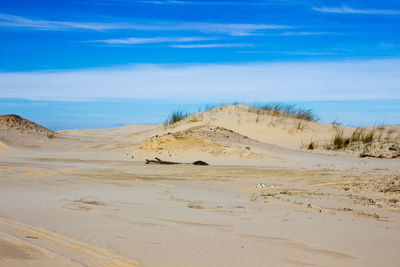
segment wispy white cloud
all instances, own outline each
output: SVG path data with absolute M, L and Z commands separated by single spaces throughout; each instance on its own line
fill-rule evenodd
M 180 45 L 182 44 L 176 45 L 171 45 L 171 47 L 180 48 L 221 48 L 240 47 L 245 47 L 252 46 L 252 44 L 236 43 L 221 43 L 217 44 L 188 44 Z
M 144 0 L 139 3 L 155 4 L 162 5 L 160 4 L 169 5 L 206 5 L 210 6 L 215 5 L 222 5 L 226 6 L 233 5 L 237 6 L 242 5 L 258 6 L 262 6 L 267 5 L 267 6 L 274 5 L 303 5 L 307 1 L 301 0 L 277 0 L 255 1 L 216 1 L 218 0 L 210 1 L 202 1 L 196 0 L 192 1 L 170 0 L 164 0 L 160 1 L 154 0 Z M 120 4 L 131 4 L 133 3 L 125 0 L 117 0 L 116 2 Z M 109 4 L 111 4 L 110 1 L 105 1 Z M 112 2 L 115 3 L 115 1 Z
M 112 39 L 98 40 L 90 41 L 86 41 L 84 42 L 97 43 L 103 43 L 111 45 L 120 45 L 139 44 L 160 43 L 177 43 L 186 42 L 203 41 L 214 40 L 217 38 L 212 38 L 192 37 L 154 37 L 150 38 L 130 38 Z
M 341 35 L 344 33 L 332 32 L 314 32 L 296 31 L 278 31 L 280 32 L 267 33 L 259 34 L 262 36 L 308 36 L 325 35 Z
M 345 6 L 341 6 L 343 7 L 313 7 L 313 10 L 326 13 L 340 13 L 347 14 L 345 13 L 352 14 L 363 14 L 382 15 L 400 15 L 400 10 L 396 10 L 384 9 L 381 10 L 377 9 L 356 9 Z
M 400 99 L 400 59 L 394 60 L 375 60 L 336 62 L 303 62 L 281 63 L 244 64 L 164 65 L 140 65 L 115 68 L 67 71 L 0 73 L 0 98 L 20 98 L 42 100 L 85 100 L 127 98 L 160 98 L 183 101 L 213 102 L 237 100 L 244 101 L 267 101 L 357 99 Z
M 310 56 L 324 56 L 333 55 L 337 55 L 340 54 L 336 52 L 324 51 L 319 52 L 317 51 L 285 51 L 273 50 L 269 51 L 261 50 L 247 50 L 243 51 L 238 51 L 238 53 L 247 54 L 262 54 L 281 55 L 291 55 Z
M 120 29 L 128 26 L 124 24 L 110 23 L 104 23 L 82 22 L 56 21 L 43 20 L 39 19 L 36 20 L 23 17 L 0 13 L 0 26 L 5 27 L 25 28 L 29 29 L 46 30 L 56 30 L 79 29 L 99 31 L 114 29 Z
M 191 4 L 195 2 L 192 2 L 185 1 L 169 0 L 165 0 L 163 1 L 141 1 L 141 3 L 159 4 Z
M 321 35 L 325 35 L 336 34 L 338 33 L 326 32 L 284 32 L 282 33 L 278 33 L 274 35 L 285 36 L 306 36 Z M 268 35 L 272 35 L 274 34 L 270 34 Z
M 95 31 L 116 30 L 128 30 L 151 31 L 196 31 L 205 33 L 224 34 L 235 36 L 245 36 L 257 34 L 262 31 L 293 28 L 291 26 L 281 25 L 256 24 L 214 23 L 177 22 L 158 22 L 146 23 L 116 22 L 86 22 L 64 21 L 45 20 L 39 19 L 33 19 L 12 15 L 0 13 L 0 26 L 7 27 L 30 29 L 39 30 L 91 30 Z
M 277 30 L 293 28 L 292 26 L 280 25 L 253 24 L 226 24 L 204 23 L 190 23 L 188 24 L 184 24 L 180 26 L 183 29 L 196 29 L 202 32 L 209 33 L 222 33 L 231 35 L 236 36 L 243 36 L 258 35 L 261 31 L 270 30 Z

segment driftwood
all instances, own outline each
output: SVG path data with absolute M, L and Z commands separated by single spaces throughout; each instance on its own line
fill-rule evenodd
M 148 164 L 152 163 L 159 164 L 173 165 L 176 164 L 185 164 L 202 165 L 209 165 L 208 163 L 200 160 L 192 163 L 182 163 L 178 162 L 166 161 L 160 159 L 156 157 L 155 160 L 153 160 L 145 159 L 147 165 Z
M 170 165 L 175 164 L 183 164 L 181 163 L 169 161 L 164 161 L 156 157 L 155 160 L 152 160 L 146 159 L 146 164 L 154 163 L 161 164 L 166 164 Z

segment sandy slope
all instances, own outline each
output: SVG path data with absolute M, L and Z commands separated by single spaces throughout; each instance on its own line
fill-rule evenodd
M 173 125 L 161 127 L 142 133 L 139 137 L 145 139 L 138 150 L 134 151 L 132 156 L 141 158 L 155 154 L 164 157 L 182 159 L 187 158 L 193 160 L 197 155 L 212 160 L 228 160 L 239 159 L 244 160 L 249 159 L 264 162 L 268 158 L 282 159 L 281 154 L 284 153 L 283 158 L 291 157 L 296 154 L 293 150 L 305 150 L 312 141 L 315 149 L 319 153 L 335 154 L 343 152 L 357 156 L 361 154 L 372 156 L 390 158 L 400 156 L 400 126 L 394 126 L 376 127 L 375 137 L 380 139 L 368 147 L 368 151 L 361 145 L 352 145 L 344 151 L 327 151 L 325 146 L 331 144 L 336 134 L 342 131 L 344 137 L 350 137 L 356 128 L 306 121 L 284 116 L 277 116 L 261 110 L 242 105 L 234 105 L 232 106 L 218 107 L 191 116 Z M 366 127 L 365 133 L 371 131 L 373 127 Z
M 33 122 L 23 118 L 17 115 L 11 114 L 13 115 L 0 115 L 0 131 L 17 131 L 23 133 L 35 134 L 39 134 L 44 133 L 44 134 L 52 132 L 52 131 L 44 127 Z
M 397 266 L 399 261 L 400 227 L 400 159 L 361 158 L 347 153 L 315 151 L 311 152 L 300 149 L 301 143 L 311 137 L 329 141 L 332 135 L 332 125 L 304 122 L 304 130 L 297 129 L 295 120 L 264 115 L 258 117 L 241 106 L 223 108 L 221 113 L 214 110 L 189 118 L 173 127 L 133 125 L 116 129 L 100 130 L 74 130 L 58 132 L 51 140 L 41 132 L 29 133 L 13 129 L 0 131 L 0 218 L 0 262 L 2 266 L 133 266 L 304 266 Z M 185 162 L 205 159 L 211 166 L 177 165 L 173 166 L 145 165 L 143 159 L 156 157 Z
M 185 130 L 191 127 L 203 125 L 224 127 L 225 128 L 258 141 L 283 147 L 297 149 L 304 145 L 308 144 L 312 140 L 329 141 L 335 133 L 335 128 L 331 125 L 295 119 L 283 116 L 272 116 L 267 113 L 258 114 L 254 112 L 254 108 L 242 105 L 232 105 L 230 106 L 218 107 L 193 115 L 182 121 L 167 129 L 158 129 L 152 133 L 160 135 L 166 131 L 173 132 Z M 346 132 L 351 130 L 344 127 Z

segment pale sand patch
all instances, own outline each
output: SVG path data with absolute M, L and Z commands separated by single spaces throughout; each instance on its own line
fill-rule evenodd
M 164 136 L 152 138 L 144 140 L 141 144 L 140 149 L 146 150 L 151 152 L 161 150 L 181 149 L 183 150 L 187 149 L 206 148 L 217 148 L 221 147 L 216 143 L 201 137 L 193 136 L 189 136 L 171 135 L 173 134 Z
M 46 230 L 36 228 L 4 218 L 0 218 L 0 222 L 2 235 L 9 235 L 14 238 L 19 239 L 19 243 L 29 243 L 32 245 L 20 244 L 6 240 L 0 240 L 1 248 L 1 259 L 21 260 L 17 264 L 22 264 L 27 260 L 39 260 L 36 264 L 41 264 L 48 265 L 52 264 L 52 258 L 49 254 L 55 254 L 62 258 L 66 258 L 69 265 L 72 261 L 74 265 L 91 266 L 137 266 L 136 262 L 125 258 L 113 252 L 86 244 Z
M 3 142 L 1 140 L 0 143 L 0 151 L 5 152 L 13 149 L 11 148 L 13 147 L 11 147 Z

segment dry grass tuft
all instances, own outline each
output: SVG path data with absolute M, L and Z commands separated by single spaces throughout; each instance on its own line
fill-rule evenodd
M 294 118 L 301 120 L 311 121 L 315 122 L 319 120 L 319 117 L 313 113 L 314 112 L 310 109 L 297 108 L 295 105 L 279 104 L 271 104 L 267 105 L 253 105 L 248 107 L 248 112 L 257 113 L 256 122 L 262 121 L 258 115 L 261 115 L 267 113 L 274 116 L 284 116 Z M 199 109 L 198 113 L 194 114 L 193 120 L 202 120 L 203 116 L 201 112 L 205 111 L 212 112 L 209 114 L 214 114 L 222 111 L 224 106 L 229 104 L 219 104 L 215 105 L 207 104 L 203 109 Z M 182 120 L 187 117 L 192 115 L 192 114 L 178 110 L 173 112 L 172 112 L 166 120 L 163 126 L 170 126 Z M 296 126 L 297 130 L 302 130 L 304 125 L 300 121 Z M 238 101 L 230 104 L 236 107 L 239 105 Z
M 350 145 L 355 143 L 362 144 L 369 144 L 376 141 L 380 141 L 382 137 L 382 131 L 377 128 L 373 127 L 372 129 L 368 131 L 368 130 L 364 128 L 359 127 L 354 130 L 350 136 L 345 136 L 344 133 L 343 129 L 338 128 L 336 129 L 336 133 L 333 139 L 332 143 L 329 147 L 335 150 L 344 149 Z
M 349 145 L 350 143 L 350 138 L 348 138 L 344 137 L 344 133 L 343 129 L 341 129 L 336 132 L 336 133 L 333 140 L 333 149 L 338 150 L 338 149 L 342 149 Z
M 171 125 L 176 123 L 191 115 L 189 113 L 183 112 L 179 110 L 172 112 L 168 118 L 167 119 L 164 125 Z
M 333 120 L 331 124 L 334 125 L 338 126 L 342 125 L 342 123 L 337 121 L 335 118 L 334 122 Z
M 308 150 L 314 150 L 315 147 L 316 149 L 316 145 L 314 141 L 312 139 L 307 147 Z
M 254 106 L 257 108 L 268 112 L 272 115 L 279 116 L 279 115 L 283 115 L 294 118 L 302 120 L 311 121 L 315 122 L 319 120 L 319 117 L 315 114 L 313 113 L 312 109 L 308 109 L 298 108 L 294 105 L 280 104 L 267 104 L 269 105 Z
M 295 128 L 300 131 L 303 131 L 305 127 L 304 122 L 303 124 L 302 120 L 298 120 L 296 123 Z

